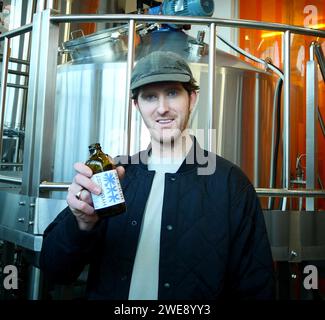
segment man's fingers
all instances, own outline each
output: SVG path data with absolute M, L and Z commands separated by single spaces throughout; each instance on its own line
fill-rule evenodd
M 101 188 L 86 176 L 82 174 L 78 173 L 75 177 L 74 179 L 75 183 L 79 185 L 83 188 L 88 190 L 92 193 L 97 194 L 97 195 L 101 193 Z M 80 188 L 78 191 L 79 191 L 82 189 Z
M 79 211 L 88 215 L 93 215 L 95 210 L 94 209 L 90 204 L 84 201 L 80 200 L 77 199 L 73 194 L 69 192 L 67 198 L 67 202 L 69 206 L 72 211 L 76 210 Z
M 78 162 L 74 164 L 74 168 L 77 172 L 90 178 L 93 174 L 92 170 L 87 166 L 84 163 Z
M 88 204 L 92 206 L 93 204 L 93 203 L 92 199 L 91 194 L 88 190 L 84 189 L 84 191 L 83 189 L 80 195 L 80 200 L 87 202 Z
M 74 182 L 71 182 L 73 183 L 69 186 L 68 191 L 70 193 L 71 193 L 76 196 L 78 193 L 83 187 L 78 184 Z

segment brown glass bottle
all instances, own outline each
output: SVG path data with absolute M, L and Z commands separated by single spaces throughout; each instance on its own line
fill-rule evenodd
M 95 211 L 99 217 L 115 216 L 126 211 L 126 207 L 124 198 L 113 160 L 106 154 L 102 151 L 99 143 L 94 143 L 89 146 L 89 151 L 90 155 L 88 160 L 85 163 L 93 172 L 92 180 L 101 187 L 102 193 L 99 195 L 92 194 Z

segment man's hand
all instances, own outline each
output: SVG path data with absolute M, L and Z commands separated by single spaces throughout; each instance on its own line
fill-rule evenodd
M 69 186 L 67 198 L 67 202 L 72 212 L 76 218 L 80 229 L 87 231 L 91 230 L 95 225 L 98 222 L 99 218 L 95 212 L 92 201 L 91 194 L 92 193 L 99 195 L 101 192 L 101 188 L 90 179 L 93 175 L 92 171 L 89 167 L 82 163 L 79 162 L 74 164 L 74 168 L 77 173 L 74 178 L 72 184 Z M 121 180 L 124 176 L 125 172 L 124 168 L 120 166 L 116 168 L 119 177 Z

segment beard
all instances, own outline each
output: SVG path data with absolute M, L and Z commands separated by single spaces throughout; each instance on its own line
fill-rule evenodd
M 178 139 L 182 136 L 183 130 L 184 132 L 187 128 L 189 121 L 190 117 L 190 113 L 189 109 L 188 111 L 184 116 L 179 125 L 179 127 L 171 128 L 157 128 L 153 126 L 152 125 L 151 120 L 146 119 L 143 115 L 141 111 L 141 109 L 139 109 L 141 115 L 144 122 L 150 133 L 151 138 L 160 143 L 161 147 L 165 145 L 173 146 Z M 178 118 L 177 114 L 172 113 L 170 114 L 164 116 L 166 117 L 170 115 L 173 118 Z

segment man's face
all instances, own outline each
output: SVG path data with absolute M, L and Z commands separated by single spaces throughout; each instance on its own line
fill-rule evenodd
M 175 82 L 166 82 L 162 83 L 156 83 L 147 85 L 141 88 L 139 92 L 138 98 L 135 102 L 135 106 L 139 109 L 145 123 L 150 132 L 152 140 L 161 143 L 169 143 L 176 140 L 180 137 L 182 132 L 186 129 L 190 114 L 196 102 L 196 95 L 195 91 L 190 94 L 185 90 L 181 83 Z

